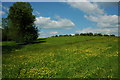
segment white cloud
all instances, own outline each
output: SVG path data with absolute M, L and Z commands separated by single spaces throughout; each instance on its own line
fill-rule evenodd
M 4 15 L 4 14 L 9 12 L 9 8 L 4 6 L 0 3 L 0 9 L 1 7 L 0 11 L 0 15 Z M 3 12 L 2 9 L 6 10 Z
M 42 13 L 38 12 L 40 11 L 34 10 L 33 14 L 38 16 Z
M 98 29 L 94 28 L 89 28 L 91 27 L 80 30 L 77 30 L 76 33 L 90 33 L 88 32 L 96 33 L 109 34 L 114 34 L 118 35 L 118 28 L 96 28 Z
M 0 15 L 4 15 L 5 13 L 6 12 L 0 11 Z
M 71 34 L 73 36 L 76 34 Z
M 41 38 L 48 37 L 49 36 L 48 32 L 40 31 L 38 32 L 39 36 L 37 37 Z
M 57 34 L 59 32 L 50 32 L 50 34 Z
M 3 8 L 1 1 L 0 4 L 0 15 L 1 15 L 5 14 L 6 13 L 2 11 L 2 6 Z
M 68 2 L 68 4 L 71 4 L 69 5 L 75 8 L 79 8 L 77 9 L 81 10 L 86 13 L 89 14 L 93 15 L 104 14 L 104 10 L 99 8 L 99 6 L 97 4 L 93 3 L 91 3 L 87 1 L 88 2 Z
M 116 15 L 109 15 L 105 13 L 104 9 L 101 9 L 99 5 L 98 7 L 98 4 L 94 2 L 92 3 L 87 0 L 84 0 L 87 2 L 68 2 L 68 4 L 74 8 L 76 8 L 84 12 L 85 13 L 87 14 L 83 16 L 85 17 L 85 18 L 91 21 L 96 23 L 97 25 L 97 27 L 95 28 L 89 28 L 91 27 L 80 30 L 77 30 L 76 33 L 90 33 L 88 32 L 96 33 L 109 34 L 113 34 L 118 35 L 118 16 Z
M 9 10 L 9 8 L 8 7 L 2 6 L 2 8 L 8 12 Z
M 68 4 L 74 8 L 77 8 L 82 11 L 86 13 L 88 15 L 84 15 L 85 18 L 93 22 L 96 22 L 98 27 L 118 27 L 118 16 L 116 15 L 107 15 L 104 10 L 105 9 L 101 9 L 99 5 L 98 7 L 98 4 L 94 2 L 92 3 L 87 0 L 84 0 L 87 2 L 68 2 Z
M 52 32 L 46 31 L 40 31 L 38 32 L 39 34 L 39 39 L 41 36 L 41 38 L 45 37 L 49 37 L 57 34 L 59 32 L 55 31 L 50 31 Z
M 37 15 L 40 15 L 41 13 L 37 11 L 35 11 Z
M 64 18 L 65 19 L 59 18 L 56 19 L 58 20 L 53 20 L 49 17 L 37 17 L 35 23 L 39 28 L 65 28 L 65 29 L 74 27 L 75 25 L 71 20 Z
M 102 15 L 98 16 L 86 16 L 84 17 L 91 21 L 96 22 L 98 27 L 118 27 L 118 16 L 116 15 L 105 15 L 101 16 Z

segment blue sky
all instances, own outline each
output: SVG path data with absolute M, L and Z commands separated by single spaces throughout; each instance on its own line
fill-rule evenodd
M 113 2 L 104 2 L 100 3 L 100 2 L 95 3 L 87 2 L 73 2 L 75 3 L 69 2 L 32 2 L 30 3 L 33 9 L 34 9 L 33 14 L 36 15 L 36 19 L 35 23 L 38 27 L 40 29 L 39 34 L 40 32 L 40 36 L 38 37 L 46 37 L 55 35 L 68 34 L 82 33 L 87 32 L 99 33 L 108 34 L 113 34 L 118 35 L 118 15 L 118 7 L 117 3 Z M 12 6 L 13 3 L 11 2 L 3 2 L 2 5 L 2 13 L 3 17 L 6 17 L 7 15 L 6 13 L 10 6 Z

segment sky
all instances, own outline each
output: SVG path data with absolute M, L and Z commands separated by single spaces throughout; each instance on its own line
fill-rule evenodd
M 86 33 L 90 32 L 95 33 L 109 34 L 113 34 L 118 35 L 118 3 L 116 2 L 90 2 L 86 0 L 88 2 L 30 2 L 31 5 L 34 10 L 33 9 L 33 13 L 36 17 L 36 21 L 34 22 L 38 28 L 39 30 L 39 37 L 47 37 L 57 35 L 71 34 L 80 33 Z M 13 5 L 14 2 L 2 2 L 2 9 L 0 12 L 0 13 L 2 16 L 3 17 L 7 17 L 7 12 L 9 11 L 9 7 Z

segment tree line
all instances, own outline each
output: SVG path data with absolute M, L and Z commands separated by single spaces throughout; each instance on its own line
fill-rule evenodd
M 113 34 L 108 35 L 108 34 L 95 33 L 81 33 L 79 34 L 77 33 L 73 35 L 70 34 L 60 35 L 51 36 L 54 37 L 60 37 L 73 36 L 111 36 L 115 37 L 115 35 Z

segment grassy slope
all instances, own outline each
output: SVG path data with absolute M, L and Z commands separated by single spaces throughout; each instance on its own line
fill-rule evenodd
M 82 77 L 87 78 L 100 78 L 117 77 L 118 66 L 117 68 L 118 63 L 117 58 L 118 58 L 117 41 L 118 41 L 116 37 L 84 37 L 80 36 L 82 37 L 59 37 L 47 38 L 46 40 L 42 39 L 43 43 L 39 43 L 26 45 L 18 45 L 13 42 L 3 42 L 3 78 L 18 78 L 16 77 L 23 78 L 40 78 L 44 77 L 61 78 L 78 78 Z

